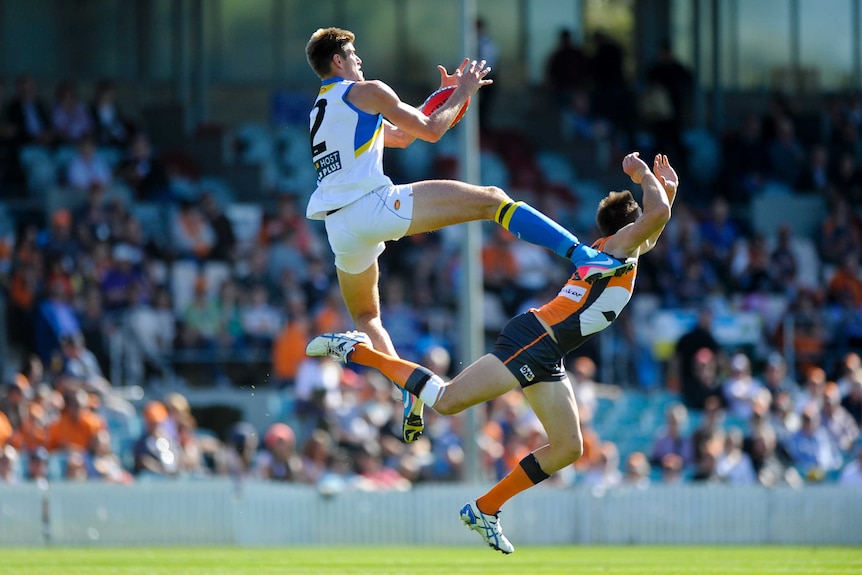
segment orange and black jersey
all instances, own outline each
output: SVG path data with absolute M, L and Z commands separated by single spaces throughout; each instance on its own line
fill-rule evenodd
M 637 267 L 619 277 L 608 278 L 589 284 L 581 280 L 576 274 L 572 276 L 554 299 L 539 308 L 529 310 L 551 327 L 558 344 L 565 354 L 580 346 L 589 338 L 609 326 L 618 316 L 631 299 L 636 277 Z M 592 246 L 600 251 L 611 236 L 597 240 Z

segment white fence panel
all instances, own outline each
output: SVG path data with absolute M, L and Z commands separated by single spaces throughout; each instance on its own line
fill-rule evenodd
M 465 502 L 486 491 L 487 485 L 430 485 L 418 487 L 409 492 L 345 492 L 325 497 L 312 487 L 249 481 L 238 487 L 228 480 L 193 482 L 143 482 L 130 486 L 97 484 L 53 484 L 49 492 L 49 531 L 43 539 L 43 494 L 34 485 L 0 486 L 0 546 L 53 544 L 75 546 L 168 545 L 310 546 L 315 545 L 475 545 L 478 537 L 461 526 L 457 511 Z M 541 486 L 523 493 L 507 504 L 501 518 L 508 537 L 518 545 L 624 544 L 753 544 L 862 545 L 862 489 L 812 485 L 801 490 L 689 486 L 652 486 L 647 489 L 613 489 L 601 495 L 582 489 L 559 489 Z
M 43 501 L 47 501 L 47 493 L 39 489 L 32 483 L 22 485 L 0 485 L 0 545 L 33 546 L 41 545 L 45 542 L 43 530 Z
M 234 542 L 233 509 L 233 493 L 230 482 L 162 482 L 142 483 L 131 486 L 94 483 L 75 484 L 67 483 L 54 484 L 51 491 L 51 522 L 52 542 L 63 545 L 208 545 Z

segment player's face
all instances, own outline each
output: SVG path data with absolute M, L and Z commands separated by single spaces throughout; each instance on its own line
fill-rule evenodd
M 362 61 L 356 53 L 355 48 L 352 43 L 346 43 L 344 47 L 345 58 L 343 58 L 343 77 L 348 80 L 359 81 L 364 81 L 364 76 L 361 67 Z

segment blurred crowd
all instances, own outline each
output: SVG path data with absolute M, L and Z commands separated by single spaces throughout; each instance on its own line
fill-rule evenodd
M 51 103 L 44 101 L 33 78 L 22 75 L 9 95 L 0 87 L 0 174 L 5 208 L 0 226 L 0 277 L 6 301 L 7 340 L 21 362 L 0 393 L 0 482 L 52 477 L 130 482 L 141 478 L 229 476 L 314 483 L 328 488 L 403 489 L 417 482 L 464 478 L 463 417 L 429 417 L 425 437 L 410 446 L 400 442 L 400 409 L 391 384 L 379 374 L 304 355 L 304 344 L 316 333 L 353 328 L 340 297 L 322 227 L 304 218 L 304 194 L 274 193 L 264 202 L 238 210 L 236 198 L 204 180 L 198 166 L 152 145 L 145 125 L 117 103 L 112 82 L 98 82 L 88 102 L 79 96 L 74 82 L 61 82 Z M 652 298 L 660 309 L 698 309 L 700 320 L 677 344 L 672 358 L 657 362 L 661 386 L 646 386 L 636 370 L 611 383 L 595 383 L 602 365 L 597 342 L 592 342 L 567 361 L 582 411 L 586 447 L 583 459 L 554 477 L 553 484 L 598 486 L 698 480 L 771 485 L 825 481 L 860 482 L 859 430 L 862 395 L 862 279 L 858 263 L 862 249 L 862 98 L 855 94 L 831 99 L 816 121 L 780 96 L 725 134 L 713 136 L 722 163 L 712 175 L 699 174 L 698 151 L 639 116 L 602 118 L 604 129 L 586 134 L 594 141 L 610 139 L 613 155 L 637 143 L 679 145 L 683 187 L 670 224 L 655 250 L 640 262 L 636 298 Z M 457 322 L 458 293 L 463 270 L 457 228 L 391 242 L 381 258 L 382 315 L 399 353 L 451 378 L 460 362 Z M 483 228 L 484 326 L 489 344 L 509 316 L 553 297 L 571 271 L 560 259 L 489 225 Z M 284 421 L 263 428 L 242 421 L 216 431 L 201 428 L 181 392 L 164 393 L 183 362 L 211 385 L 231 385 L 225 360 L 265 365 L 258 386 L 285 398 Z M 524 133 L 485 130 L 482 146 L 510 167 L 513 197 L 527 200 L 565 224 L 590 219 L 594 208 L 579 197 L 579 185 L 563 186 L 538 169 Z M 485 475 L 499 478 L 545 437 L 517 391 L 484 406 L 478 440 Z M 757 233 L 746 209 L 764 193 L 821 197 L 828 212 L 815 235 L 800 237 L 788 223 L 771 238 Z M 761 313 L 764 327 L 755 348 L 727 349 L 715 340 L 713 317 L 743 311 Z M 619 98 L 619 86 L 612 79 L 566 88 L 580 107 L 610 89 Z M 46 181 L 63 205 L 16 210 L 14 201 L 41 196 Z M 665 423 L 614 417 L 644 398 Z M 611 330 L 635 351 L 638 327 L 629 312 Z M 679 69 L 665 64 L 649 76 L 655 82 Z M 572 229 L 583 238 L 596 237 L 595 229 Z M 684 114 L 662 129 L 682 129 Z M 635 101 L 645 92 L 630 88 L 625 97 Z M 641 439 L 639 444 L 623 441 L 626 433 Z M 130 392 L 142 385 L 145 400 Z

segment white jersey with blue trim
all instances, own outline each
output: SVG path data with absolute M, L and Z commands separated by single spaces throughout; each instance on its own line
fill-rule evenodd
M 307 207 L 306 216 L 311 219 L 324 219 L 327 212 L 343 207 L 382 186 L 392 185 L 390 178 L 383 173 L 383 117 L 379 114 L 372 114 L 361 111 L 346 100 L 347 95 L 355 83 L 341 78 L 330 78 L 322 82 L 321 88 L 310 115 L 310 137 L 312 157 L 317 174 L 317 188 L 311 196 Z

